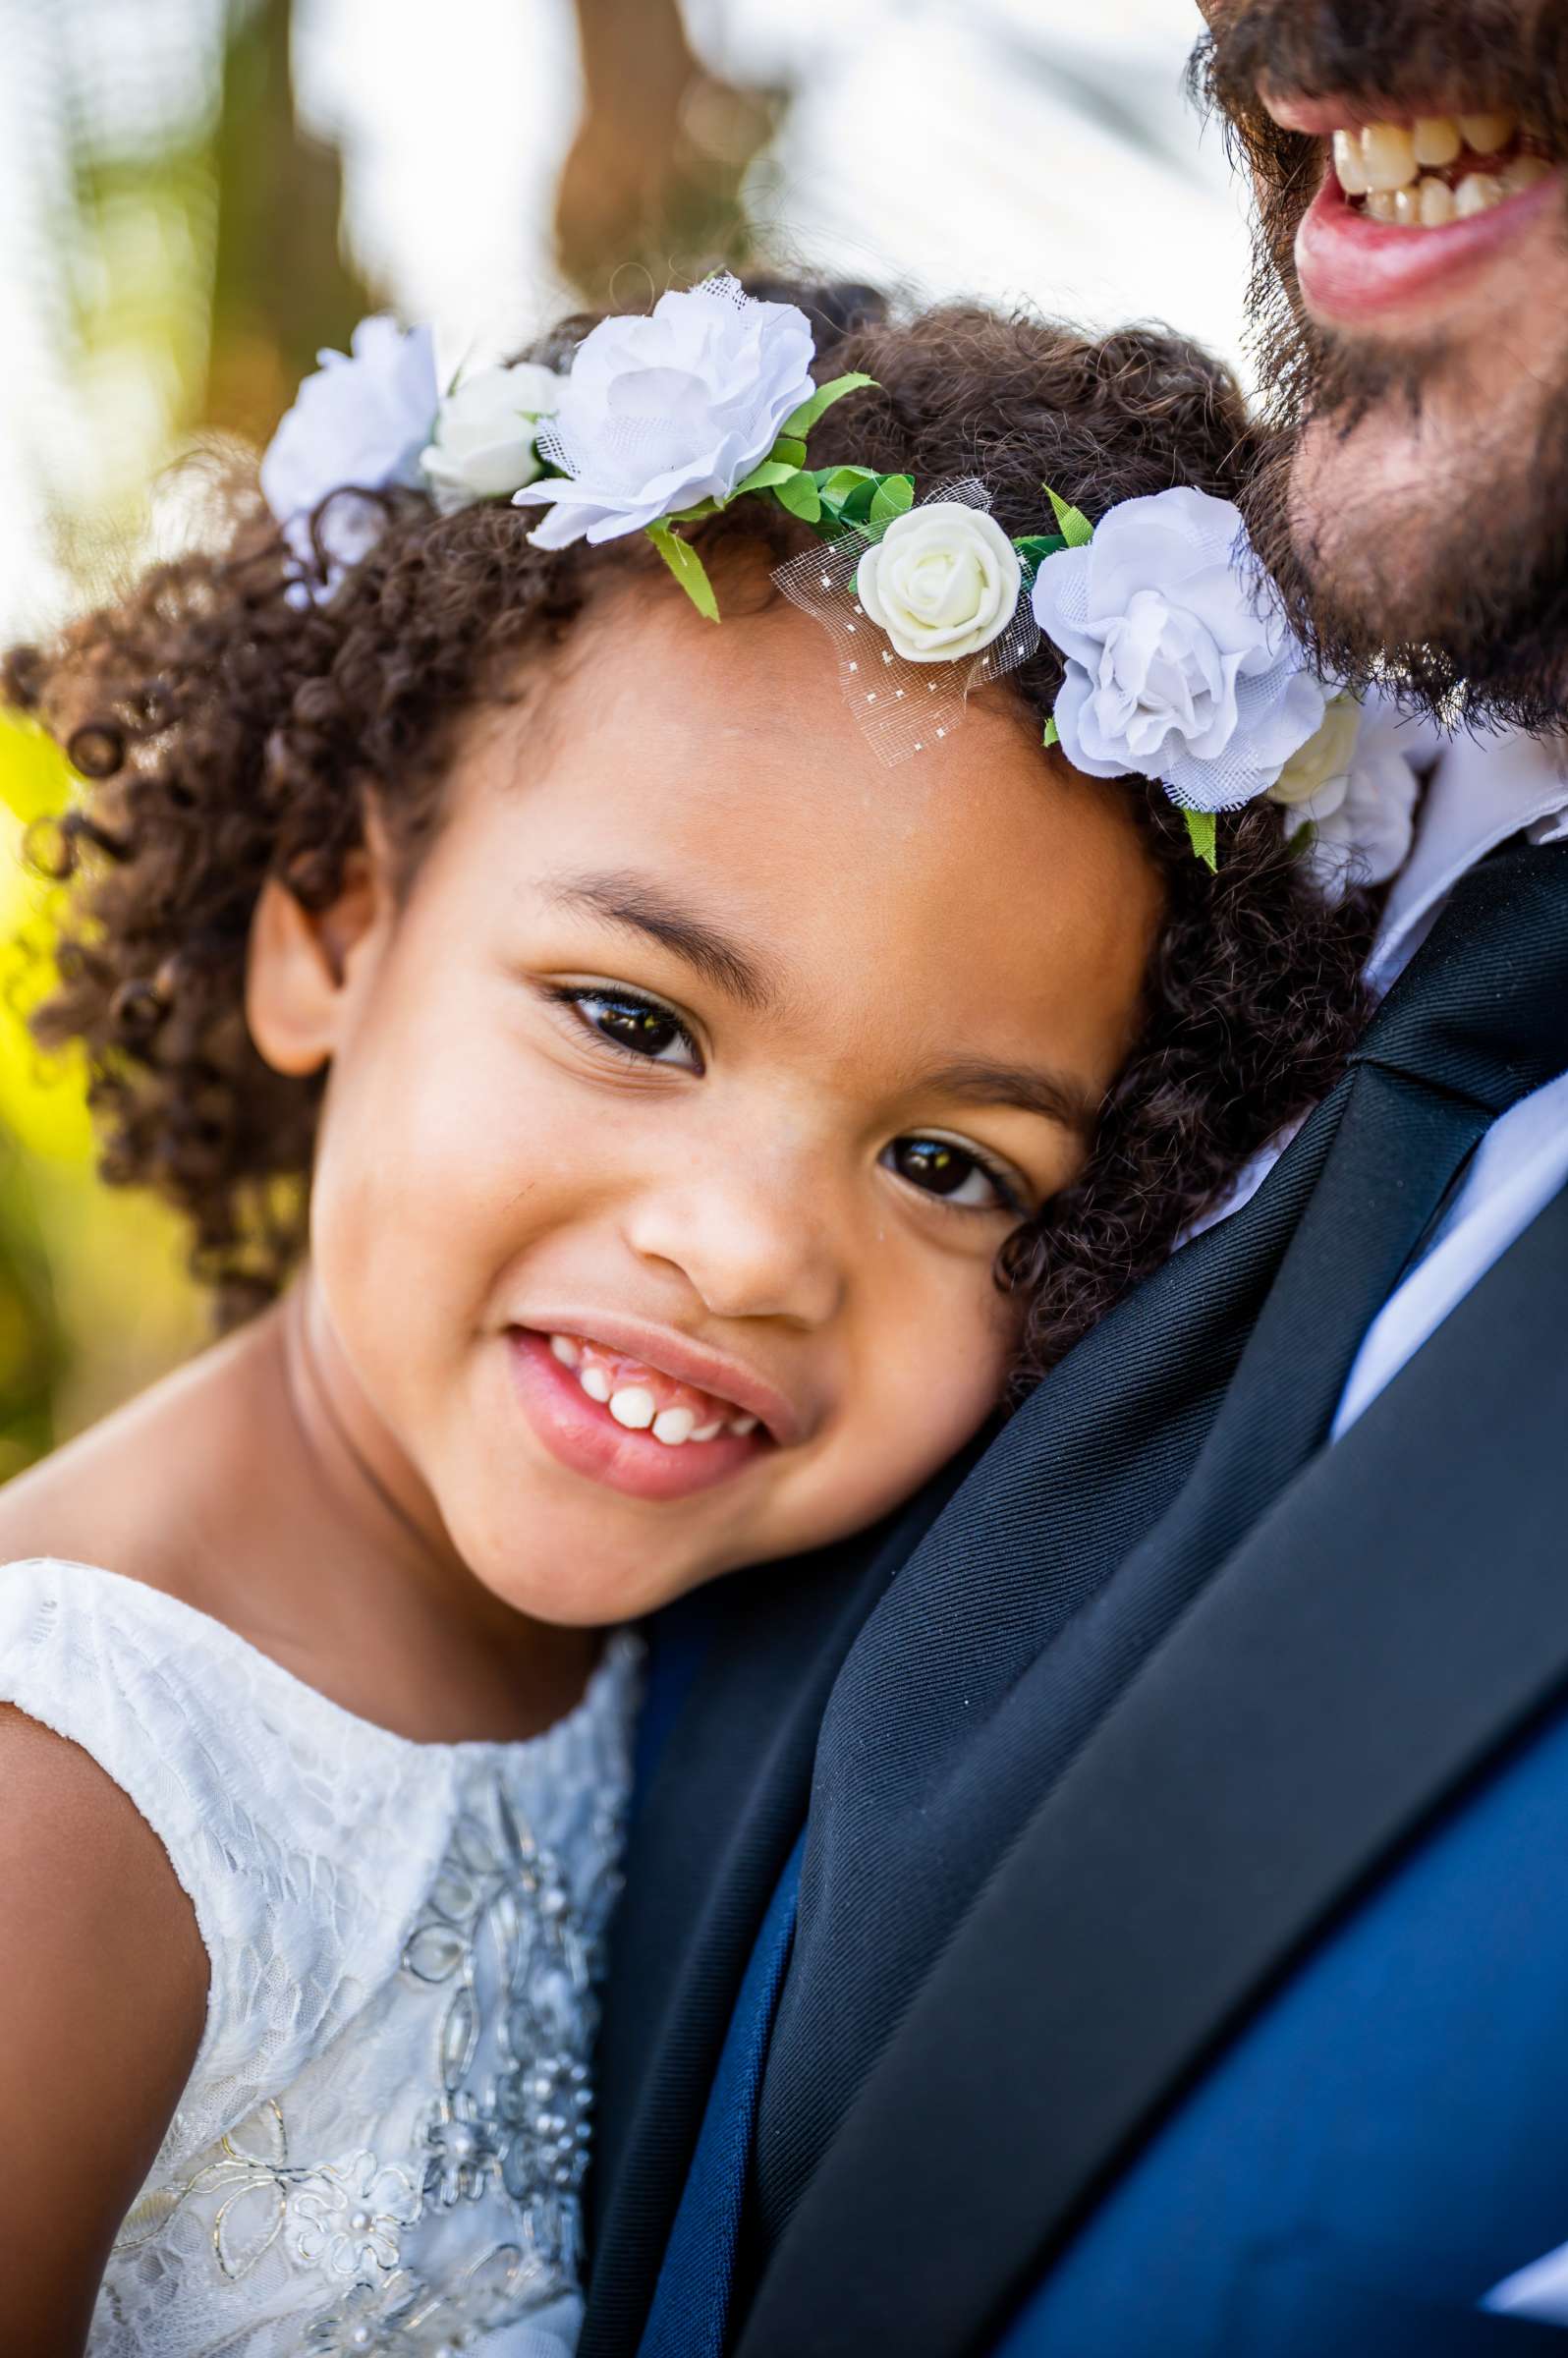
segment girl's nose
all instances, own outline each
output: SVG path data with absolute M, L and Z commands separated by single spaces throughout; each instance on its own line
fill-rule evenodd
M 821 1209 L 782 1190 L 732 1178 L 718 1184 L 681 1184 L 642 1197 L 625 1223 L 629 1243 L 642 1258 L 676 1266 L 713 1316 L 728 1319 L 784 1319 L 806 1327 L 821 1326 L 833 1317 L 844 1295 L 844 1268 Z

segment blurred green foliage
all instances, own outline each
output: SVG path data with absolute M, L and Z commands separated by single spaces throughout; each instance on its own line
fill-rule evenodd
M 78 1057 L 45 1058 L 31 1041 L 27 1015 L 50 985 L 54 887 L 31 872 L 25 853 L 28 829 L 63 810 L 77 784 L 68 764 L 45 731 L 18 716 L 0 711 L 0 1481 L 194 1348 L 205 1331 L 202 1308 L 183 1272 L 179 1224 L 152 1205 L 110 1193 L 95 1180 L 84 1064 Z
M 166 15 L 137 53 L 138 105 L 103 105 L 93 40 L 95 0 L 52 0 L 46 67 L 47 134 L 64 152 L 38 157 L 61 194 L 48 210 L 56 250 L 42 260 L 58 287 L 56 359 L 71 382 L 84 425 L 48 491 L 55 551 L 81 604 L 108 595 L 145 548 L 148 481 L 173 452 L 213 428 L 263 441 L 322 344 L 341 344 L 375 300 L 340 251 L 340 158 L 299 129 L 289 77 L 291 0 L 193 0 L 186 44 L 173 46 Z M 104 1412 L 205 1339 L 204 1308 L 183 1271 L 183 1236 L 173 1216 L 96 1181 L 82 1061 L 39 1054 L 26 1021 L 51 977 L 51 891 L 26 861 L 27 829 L 63 809 L 80 784 L 46 732 L 20 714 L 0 713 L 0 1480 Z M 210 73 L 192 75 L 205 26 Z

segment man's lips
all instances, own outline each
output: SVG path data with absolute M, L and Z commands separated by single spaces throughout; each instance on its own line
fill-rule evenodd
M 1363 128 L 1378 122 L 1456 115 L 1471 101 L 1453 94 L 1414 104 L 1409 100 L 1340 94 L 1317 99 L 1261 90 L 1259 95 L 1267 113 L 1283 129 L 1315 138 L 1328 139 L 1340 128 Z
M 1560 170 L 1483 213 L 1436 228 L 1412 229 L 1379 222 L 1352 208 L 1330 164 L 1325 166 L 1323 185 L 1297 232 L 1296 262 L 1303 298 L 1316 315 L 1332 324 L 1360 325 L 1453 295 L 1465 279 L 1478 275 L 1530 228 L 1542 213 L 1561 209 L 1562 178 Z

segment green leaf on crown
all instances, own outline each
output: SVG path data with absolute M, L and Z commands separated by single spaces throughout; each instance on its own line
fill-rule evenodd
M 762 462 L 735 485 L 730 497 L 734 498 L 746 493 L 775 488 L 800 472 L 798 465 L 771 457 Z
M 803 471 L 792 471 L 785 479 L 773 485 L 775 498 L 787 510 L 808 524 L 816 525 L 823 513 L 821 496 L 812 475 Z
M 1188 809 L 1182 813 L 1194 853 L 1211 872 L 1217 873 L 1216 822 L 1214 814 Z
M 1054 714 L 1046 720 L 1042 738 L 1042 744 L 1047 750 L 1060 745 L 1060 733 Z
M 873 470 L 847 464 L 828 470 L 816 471 L 813 477 L 825 504 L 836 510 L 864 485 L 875 486 L 880 479 Z
M 868 528 L 871 509 L 881 480 L 872 471 L 856 471 L 864 477 L 839 494 L 831 496 L 824 492 L 824 504 L 830 507 L 843 524 Z
M 767 457 L 772 460 L 797 469 L 804 467 L 807 456 L 805 439 L 785 433 L 780 433 Z
M 781 430 L 785 436 L 805 438 L 827 410 L 851 392 L 876 385 L 876 380 L 866 373 L 852 372 L 841 376 L 818 388 L 786 420 Z
M 1030 535 L 1015 540 L 1013 544 L 1031 581 L 1047 557 L 1063 552 L 1069 545 L 1064 536 L 1059 535 Z
M 1091 542 L 1093 533 L 1093 526 L 1081 510 L 1064 501 L 1047 483 L 1042 486 L 1050 500 L 1065 544 L 1070 548 L 1086 546 Z
M 716 597 L 705 570 L 695 548 L 673 532 L 667 521 L 658 521 L 646 527 L 646 533 L 676 580 L 700 614 L 716 624 L 720 618 Z
M 899 474 L 879 478 L 868 513 L 868 523 L 873 528 L 883 528 L 913 507 L 915 486 L 913 476 Z

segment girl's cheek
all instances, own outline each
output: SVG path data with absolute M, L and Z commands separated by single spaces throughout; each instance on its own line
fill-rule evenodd
M 1000 1400 L 1020 1335 L 1021 1316 L 994 1285 L 989 1263 L 978 1257 L 975 1263 L 892 1269 L 865 1324 L 855 1372 L 846 1388 L 845 1462 L 855 1479 L 864 1479 L 891 1503 L 932 1474 L 979 1431 Z

